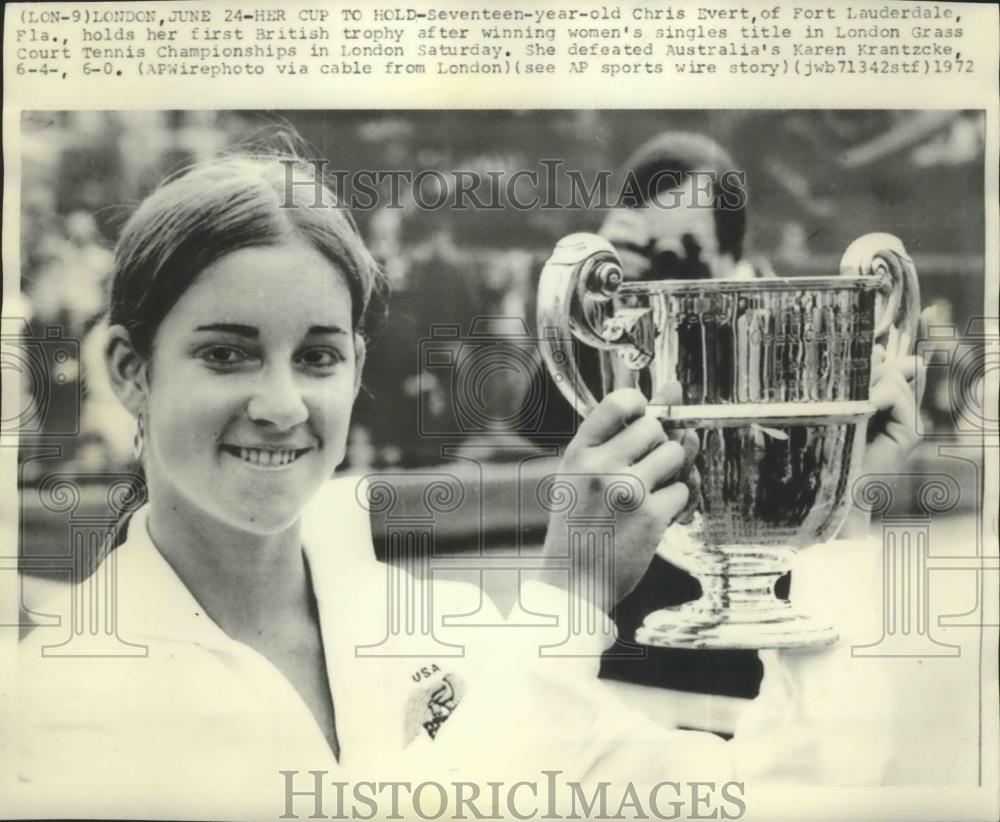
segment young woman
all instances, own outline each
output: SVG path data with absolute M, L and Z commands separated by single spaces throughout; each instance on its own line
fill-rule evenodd
M 378 268 L 331 192 L 284 184 L 289 172 L 311 179 L 315 168 L 289 158 L 232 156 L 196 167 L 155 190 L 125 226 L 116 250 L 106 360 L 117 395 L 137 420 L 136 449 L 148 481 L 148 502 L 128 523 L 127 539 L 103 561 L 112 570 L 119 637 L 129 652 L 102 658 L 49 658 L 44 630 L 36 630 L 21 644 L 19 763 L 30 806 L 49 815 L 249 817 L 338 812 L 329 781 L 432 775 L 545 780 L 542 770 L 560 770 L 567 779 L 606 779 L 616 784 L 774 775 L 810 781 L 877 781 L 885 742 L 885 705 L 867 672 L 848 671 L 844 649 L 767 656 L 765 685 L 736 741 L 728 744 L 711 735 L 664 731 L 622 706 L 596 682 L 597 660 L 608 636 L 575 637 L 571 646 L 560 629 L 434 629 L 391 647 L 384 643 L 386 566 L 376 563 L 355 480 L 328 480 L 341 462 L 365 358 L 365 329 L 379 283 Z M 676 479 L 685 451 L 642 413 L 646 402 L 636 391 L 611 393 L 582 424 L 561 467 L 583 506 L 602 502 L 606 487 L 580 476 L 631 474 L 649 491 L 617 527 L 616 592 L 622 594 L 640 577 L 665 526 L 685 507 L 688 489 Z M 490 625 L 504 622 L 468 585 L 434 584 L 434 616 L 480 610 Z M 581 605 L 539 577 L 520 591 L 524 606 L 562 615 Z M 874 613 L 876 603 L 854 589 L 848 611 Z M 844 544 L 836 550 L 837 571 L 853 585 L 858 576 L 842 572 L 853 552 Z M 548 557 L 566 553 L 554 522 L 544 549 Z M 538 647 L 561 644 L 569 654 L 546 662 Z M 806 569 L 796 587 L 818 605 Z M 892 401 L 900 418 L 909 408 L 901 394 Z M 827 571 L 820 569 L 821 591 L 831 592 Z

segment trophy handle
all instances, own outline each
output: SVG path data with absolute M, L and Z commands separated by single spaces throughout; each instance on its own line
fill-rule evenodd
M 885 286 L 879 289 L 876 305 L 874 340 L 886 347 L 886 358 L 891 359 L 911 353 L 915 344 L 920 321 L 920 294 L 916 268 L 900 240 L 893 235 L 885 233 L 871 233 L 858 238 L 845 251 L 840 264 L 840 275 L 845 276 L 875 276 L 885 279 Z
M 619 258 L 610 243 L 595 234 L 577 233 L 563 238 L 555 247 L 541 274 L 538 293 L 537 318 L 540 350 L 544 361 L 560 391 L 578 413 L 585 416 L 599 403 L 577 368 L 572 337 L 592 348 L 609 349 L 621 346 L 601 335 L 604 324 L 612 315 L 612 298 L 624 279 Z

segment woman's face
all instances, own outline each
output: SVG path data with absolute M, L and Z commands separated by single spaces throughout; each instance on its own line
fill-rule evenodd
M 206 268 L 177 302 L 156 332 L 150 364 L 146 422 L 145 465 L 153 494 L 158 487 L 197 510 L 237 528 L 261 534 L 278 532 L 296 522 L 305 503 L 342 460 L 361 366 L 352 331 L 351 295 L 344 275 L 326 257 L 301 240 L 275 246 L 247 248 L 233 252 Z

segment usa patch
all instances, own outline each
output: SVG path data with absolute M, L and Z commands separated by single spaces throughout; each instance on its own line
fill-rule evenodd
M 460 703 L 465 691 L 464 682 L 456 674 L 448 673 L 416 689 L 408 701 L 405 713 L 404 744 L 408 744 L 419 735 L 422 729 L 432 740 L 436 737 L 441 725 L 448 720 Z

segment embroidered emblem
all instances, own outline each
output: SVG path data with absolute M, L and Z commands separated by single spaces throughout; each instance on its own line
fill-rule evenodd
M 406 712 L 405 723 L 404 745 L 410 742 L 419 734 L 421 727 L 432 740 L 436 737 L 442 724 L 447 721 L 458 706 L 464 693 L 464 682 L 453 673 L 449 673 L 430 683 L 426 687 L 420 688 L 411 696 Z
M 455 691 L 447 676 L 444 676 L 442 686 L 432 692 L 427 706 L 431 713 L 431 718 L 423 723 L 424 728 L 432 739 L 436 736 L 439 727 L 450 716 L 457 706 Z

